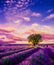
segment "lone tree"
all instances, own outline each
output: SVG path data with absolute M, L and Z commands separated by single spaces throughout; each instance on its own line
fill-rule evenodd
M 28 37 L 29 44 L 30 42 L 34 45 L 33 46 L 37 45 L 41 40 L 42 42 L 42 36 L 39 34 L 32 34 L 29 36 Z

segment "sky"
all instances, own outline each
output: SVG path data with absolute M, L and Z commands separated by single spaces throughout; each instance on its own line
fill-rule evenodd
M 54 43 L 54 0 L 0 0 L 0 44 L 5 44 L 12 43 L 17 44 L 22 43 L 22 44 L 26 43 L 24 44 L 28 43 L 27 37 L 31 34 L 41 34 L 42 35 L 42 39 L 44 43 Z

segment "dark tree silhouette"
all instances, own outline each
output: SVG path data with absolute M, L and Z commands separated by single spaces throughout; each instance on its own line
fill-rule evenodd
M 37 45 L 41 40 L 42 42 L 42 36 L 39 34 L 32 34 L 29 36 L 28 37 L 29 44 L 30 42 L 34 45 L 33 46 Z

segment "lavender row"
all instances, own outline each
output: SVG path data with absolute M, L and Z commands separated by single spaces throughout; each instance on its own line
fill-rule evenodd
M 20 63 L 15 65 L 31 65 L 31 60 L 33 56 L 37 54 L 37 52 L 41 51 L 40 50 L 40 49 L 34 53 L 27 58 Z
M 24 46 L 20 45 L 21 46 L 17 45 L 19 46 L 0 46 L 0 54 L 2 52 L 13 51 L 23 49 L 30 48 L 28 46 Z
M 48 48 L 45 48 L 45 50 L 48 54 L 50 58 L 54 60 L 54 51 L 53 53 L 52 49 Z
M 46 51 L 44 49 L 40 49 L 40 50 L 34 53 L 23 61 L 20 63 L 16 65 L 50 65 L 50 59 L 47 53 L 43 51 Z M 46 54 L 45 55 L 45 53 L 46 53 Z
M 2 58 L 2 57 L 10 55 L 16 53 L 23 51 L 30 49 L 31 48 L 26 48 L 28 49 L 22 49 L 14 51 L 11 51 L 0 53 L 0 58 Z
M 40 49 L 41 48 L 34 48 L 30 49 L 17 53 L 11 55 L 6 57 L 3 57 L 0 61 L 0 65 L 14 65 L 18 64 L 24 60 L 32 54 Z
M 31 61 L 31 65 L 50 65 L 50 58 L 46 52 L 45 53 L 43 48 L 42 50 L 38 51 L 37 53 L 33 55 Z

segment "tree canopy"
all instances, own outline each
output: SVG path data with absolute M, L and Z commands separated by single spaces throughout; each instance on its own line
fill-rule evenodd
M 32 34 L 29 36 L 28 37 L 29 44 L 31 42 L 33 45 L 34 46 L 38 44 L 42 39 L 42 36 L 39 34 Z

